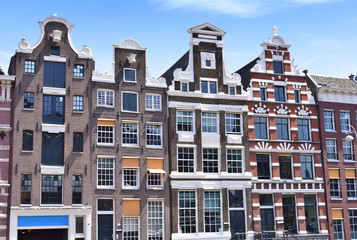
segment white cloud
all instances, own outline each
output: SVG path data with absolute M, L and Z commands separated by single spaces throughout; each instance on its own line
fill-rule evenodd
M 3 56 L 8 57 L 12 57 L 12 54 L 0 51 L 0 55 Z
M 254 17 L 269 13 L 277 9 L 288 7 L 292 7 L 300 5 L 315 4 L 320 4 L 330 2 L 342 1 L 340 0 L 272 0 L 268 1 L 264 0 L 217 0 L 152 0 L 154 1 L 160 3 L 164 8 L 169 9 L 191 9 L 197 11 L 209 11 L 217 13 L 226 14 L 241 17 Z

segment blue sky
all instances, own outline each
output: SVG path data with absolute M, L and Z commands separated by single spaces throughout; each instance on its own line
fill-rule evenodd
M 0 66 L 7 71 L 10 58 L 15 52 L 18 42 L 25 36 L 31 45 L 36 42 L 40 34 L 37 22 L 56 13 L 67 20 L 75 26 L 72 33 L 73 44 L 79 49 L 86 43 L 91 48 L 96 62 L 96 69 L 102 72 L 109 71 L 111 66 L 112 52 L 112 44 L 118 44 L 126 38 L 136 39 L 142 46 L 147 47 L 147 56 L 150 74 L 157 77 L 163 73 L 188 50 L 189 36 L 186 29 L 209 22 L 226 31 L 224 39 L 226 60 L 228 71 L 233 72 L 245 65 L 260 54 L 262 50 L 260 44 L 272 35 L 271 29 L 275 24 L 278 29 L 278 34 L 284 38 L 287 43 L 292 45 L 290 51 L 301 70 L 308 69 L 310 73 L 343 77 L 348 77 L 350 73 L 357 74 L 357 1 L 353 0 L 173 0 L 110 0 L 94 1 L 72 0 L 50 1 L 36 0 L 26 3 L 20 0 L 2 1 L 0 19 L 1 34 L 0 41 Z

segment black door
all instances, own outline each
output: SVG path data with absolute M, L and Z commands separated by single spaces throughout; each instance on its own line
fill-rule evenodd
M 113 240 L 113 215 L 111 214 L 105 214 L 101 215 L 98 215 L 98 240 Z
M 297 233 L 296 216 L 295 197 L 294 195 L 283 195 L 282 198 L 283 204 L 283 208 L 284 226 L 284 230 L 287 230 L 293 233 Z
M 260 209 L 261 221 L 261 226 L 263 234 L 263 238 L 266 239 L 271 239 L 275 238 L 275 230 L 274 221 L 275 223 L 274 214 L 274 209 L 270 208 L 271 209 Z
M 244 233 L 245 231 L 245 220 L 244 211 L 235 210 L 231 210 L 230 213 L 230 228 L 232 236 L 233 236 L 237 233 Z

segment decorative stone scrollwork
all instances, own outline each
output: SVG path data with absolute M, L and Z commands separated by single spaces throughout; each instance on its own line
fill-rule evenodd
M 301 108 L 299 106 L 297 111 L 296 109 L 295 112 L 296 113 L 300 116 L 309 116 L 307 115 L 312 114 L 312 111 L 309 111 L 307 106 L 306 109 L 304 105 L 302 105 Z
M 278 147 L 277 145 L 277 149 L 282 150 L 292 150 L 294 149 L 293 145 L 292 147 L 290 143 L 283 142 L 285 143 L 280 143 Z
M 52 34 L 49 35 L 52 37 L 54 43 L 55 42 L 57 43 L 61 41 L 62 33 L 62 31 L 58 30 L 53 30 Z
M 302 73 L 297 64 L 295 64 L 295 59 L 293 58 L 291 58 L 291 72 L 298 75 L 301 75 Z
M 30 45 L 27 40 L 26 38 L 22 38 L 18 45 L 18 48 L 22 50 L 30 49 Z
M 161 77 L 157 79 L 154 77 L 153 77 L 149 74 L 148 67 L 147 65 L 146 68 L 146 84 L 144 85 L 148 86 L 155 87 L 167 88 L 166 79 L 162 77 Z
M 252 69 L 253 71 L 260 72 L 265 72 L 266 70 L 265 53 L 263 50 L 262 52 L 259 57 L 259 58 L 256 63 Z
M 291 113 L 291 111 L 290 109 L 289 111 L 287 106 L 284 107 L 282 103 L 280 106 L 276 106 L 276 109 L 273 110 L 277 113 L 275 114 L 284 115 L 289 115 L 287 114 Z
M 255 149 L 272 149 L 272 146 L 270 144 L 263 141 L 264 142 L 258 142 L 257 145 L 254 146 Z
M 314 146 L 313 148 L 311 144 L 306 143 L 302 143 L 301 146 L 298 147 L 299 150 L 310 151 L 311 151 L 315 150 Z
M 261 106 L 263 105 L 260 102 L 258 106 L 258 104 L 255 104 L 255 107 L 250 108 L 256 113 L 261 114 L 265 114 L 270 111 L 269 107 L 267 110 L 266 105 Z
M 210 69 L 215 69 L 216 67 L 216 62 L 215 55 L 214 53 L 202 52 L 201 53 L 201 68 Z M 209 63 L 211 64 L 207 65 L 207 61 L 211 62 Z
M 126 39 L 124 40 L 119 44 L 119 48 L 129 49 L 138 50 L 144 50 L 145 52 L 146 48 L 142 47 L 136 40 L 132 39 Z

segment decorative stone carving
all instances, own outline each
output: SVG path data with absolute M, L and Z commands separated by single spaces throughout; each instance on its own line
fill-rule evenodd
M 30 45 L 27 40 L 26 38 L 22 38 L 18 45 L 18 48 L 22 50 L 25 50 L 30 49 Z
M 141 50 L 146 51 L 146 48 L 142 47 L 136 40 L 132 39 L 127 39 L 123 40 L 119 45 L 119 48 L 130 49 L 137 50 Z
M 291 113 L 291 111 L 290 109 L 289 111 L 287 106 L 284 107 L 282 103 L 280 106 L 276 106 L 276 109 L 273 110 L 277 113 L 275 114 L 282 115 L 289 115 L 287 114 Z
M 93 71 L 92 75 L 92 79 L 93 81 L 106 82 L 110 82 L 114 83 L 115 82 L 114 77 L 114 75 L 112 71 L 110 72 L 101 73 L 98 71 Z
M 81 51 L 82 55 L 92 56 L 90 55 L 92 55 L 92 51 L 91 50 L 86 43 L 82 48 Z
M 178 135 L 178 141 L 181 142 L 194 142 L 194 133 L 192 132 L 179 132 Z
M 129 62 L 129 63 L 133 63 L 136 62 L 136 54 L 131 53 L 128 57 L 127 55 L 127 58 Z
M 315 100 L 314 96 L 313 96 L 311 91 L 309 90 L 308 89 L 307 93 L 309 104 L 315 104 Z
M 306 107 L 303 105 L 300 107 L 302 108 L 298 107 L 298 110 L 295 110 L 295 114 L 296 113 L 300 116 L 309 116 L 307 115 L 312 114 L 312 112 L 308 110 L 308 107 L 304 108 Z
M 216 69 L 216 62 L 215 55 L 214 53 L 202 52 L 201 53 L 201 68 L 208 69 Z M 208 65 L 207 66 L 207 62 L 208 60 L 210 64 Z
M 192 71 L 187 71 L 187 68 L 186 71 L 184 71 L 180 68 L 176 68 L 178 69 L 175 69 L 173 73 L 174 77 L 174 81 L 181 81 L 183 80 L 187 81 L 191 81 L 192 75 Z
M 227 143 L 230 144 L 241 144 L 242 142 L 242 136 L 240 135 L 230 134 L 225 135 L 227 136 Z
M 277 145 L 277 149 L 282 150 L 292 150 L 294 149 L 293 145 L 292 147 L 290 143 L 283 142 L 285 143 L 280 143 L 278 147 Z
M 315 150 L 314 146 L 313 148 L 311 144 L 306 143 L 302 143 L 301 146 L 298 147 L 299 150 L 310 151 L 311 151 Z
M 61 41 L 62 33 L 62 31 L 58 30 L 53 30 L 52 34 L 49 35 L 52 37 L 54 43 L 55 42 L 57 43 Z
M 295 64 L 295 59 L 293 58 L 291 58 L 291 72 L 297 75 L 302 75 L 302 73 L 297 64 Z
M 269 107 L 267 110 L 266 105 L 263 105 L 262 107 L 262 103 L 259 103 L 259 105 L 257 104 L 255 104 L 255 107 L 250 108 L 256 113 L 261 114 L 265 114 L 269 112 L 270 111 Z
M 264 142 L 258 142 L 257 145 L 256 144 L 254 148 L 257 149 L 272 149 L 272 146 L 270 144 L 263 141 Z
M 148 66 L 146 66 L 146 84 L 144 85 L 148 86 L 155 87 L 167 88 L 166 79 L 162 77 L 161 77 L 157 79 L 156 78 L 151 76 L 148 70 Z
M 254 66 L 251 70 L 257 72 L 266 72 L 266 66 L 265 57 L 265 53 L 263 50 L 262 52 L 259 56 L 259 58 Z

